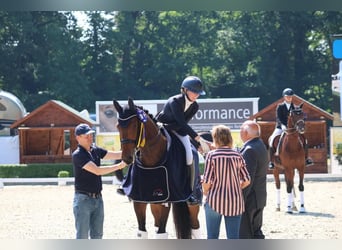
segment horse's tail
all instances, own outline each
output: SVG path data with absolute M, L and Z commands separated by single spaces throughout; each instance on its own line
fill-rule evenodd
M 190 215 L 187 203 L 185 202 L 177 202 L 172 204 L 173 210 L 172 208 L 173 213 L 173 217 L 177 239 L 191 239 L 191 226 Z

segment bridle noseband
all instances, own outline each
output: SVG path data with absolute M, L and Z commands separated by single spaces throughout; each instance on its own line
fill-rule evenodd
M 286 129 L 285 133 L 290 134 L 292 134 L 298 132 L 299 134 L 303 134 L 304 133 L 304 129 L 303 131 L 298 128 L 304 128 L 305 126 L 305 120 L 303 119 L 299 119 L 299 121 L 298 119 L 294 125 L 293 123 L 293 128 L 290 128 Z M 296 110 L 292 110 L 290 115 L 292 115 L 293 112 L 303 112 L 300 110 L 301 111 Z

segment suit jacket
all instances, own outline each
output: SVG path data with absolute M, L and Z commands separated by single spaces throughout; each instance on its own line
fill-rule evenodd
M 251 179 L 250 185 L 246 187 L 243 191 L 245 202 L 246 209 L 251 208 L 257 209 L 262 208 L 266 206 L 267 194 L 266 188 L 267 180 L 267 174 L 269 159 L 269 155 L 265 145 L 260 138 L 254 138 L 244 144 L 240 151 L 246 163 L 248 171 L 250 175 Z
M 174 130 L 178 133 L 183 136 L 188 135 L 194 139 L 198 135 L 188 124 L 188 123 L 196 113 L 198 111 L 199 107 L 197 102 L 193 102 L 188 109 L 184 113 L 185 105 L 185 94 L 179 94 L 169 98 L 163 108 L 163 110 L 156 115 L 156 119 L 160 122 L 163 123 L 165 128 L 169 130 Z
M 287 128 L 287 123 L 288 117 L 290 110 L 294 109 L 294 107 L 293 103 L 290 104 L 290 108 L 288 110 L 285 102 L 278 104 L 276 111 L 276 127 L 280 129 L 282 124 L 286 126 Z

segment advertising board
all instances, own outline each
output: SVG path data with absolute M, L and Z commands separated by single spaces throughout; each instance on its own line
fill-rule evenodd
M 231 128 L 234 140 L 234 145 L 238 146 L 242 143 L 239 140 L 238 131 L 242 123 L 251 116 L 258 112 L 258 104 L 259 98 L 214 98 L 212 99 L 198 99 L 199 109 L 197 113 L 189 123 L 195 131 L 210 131 L 214 125 L 223 124 Z M 100 146 L 110 149 L 119 149 L 120 145 L 119 146 L 118 132 L 116 128 L 117 118 L 117 114 L 112 101 L 96 101 L 96 120 L 98 124 L 96 131 L 96 143 Z M 154 116 L 161 110 L 166 102 L 166 100 L 134 100 L 135 104 L 142 107 Z M 121 100 L 118 102 L 122 105 L 127 105 L 127 100 Z

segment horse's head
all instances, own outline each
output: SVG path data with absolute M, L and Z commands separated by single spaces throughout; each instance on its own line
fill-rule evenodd
M 299 133 L 303 134 L 305 131 L 305 120 L 304 113 L 302 109 L 303 104 L 302 102 L 299 106 L 295 106 L 295 108 L 290 111 L 289 117 L 288 128 L 292 128 L 296 129 Z
M 134 154 L 137 147 L 139 147 L 144 139 L 143 130 L 143 124 L 147 121 L 147 117 L 143 110 L 134 105 L 133 99 L 129 98 L 128 101 L 128 105 L 122 106 L 115 100 L 113 100 L 114 107 L 118 113 L 118 122 L 116 126 L 119 132 L 120 136 L 121 147 L 122 153 L 122 159 L 125 163 L 129 164 L 133 162 L 134 158 Z

